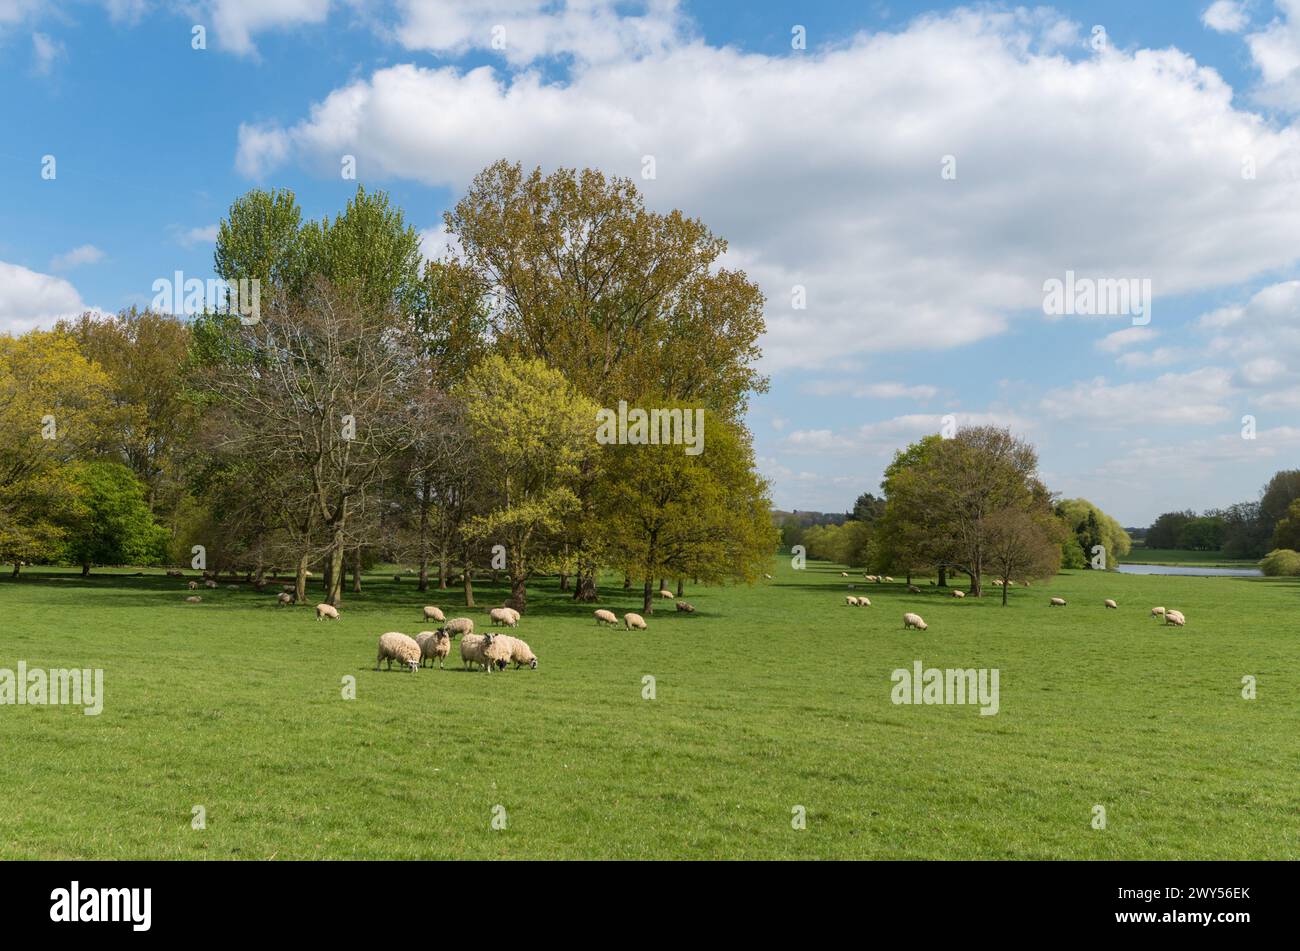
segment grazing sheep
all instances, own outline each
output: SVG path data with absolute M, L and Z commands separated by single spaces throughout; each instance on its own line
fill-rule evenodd
M 388 660 L 387 669 L 391 670 L 392 662 L 396 660 L 414 672 L 419 669 L 421 658 L 421 647 L 415 640 L 400 632 L 388 632 L 381 635 L 378 640 L 378 649 L 375 670 L 379 670 L 380 661 Z
M 772 580 L 772 575 L 764 573 L 764 578 L 767 580 Z
M 471 664 L 478 664 L 489 673 L 494 665 L 503 669 L 510 657 L 510 648 L 503 635 L 485 634 L 467 634 L 462 637 L 461 646 L 461 655 L 466 668 Z
M 846 596 L 846 604 L 849 606 L 858 606 L 858 598 L 853 596 Z
M 918 586 L 914 585 L 907 585 L 907 591 L 912 594 L 920 594 L 921 590 Z
M 875 575 L 865 575 L 865 580 L 871 582 L 877 582 L 879 578 Z
M 903 615 L 904 630 L 914 628 L 924 631 L 928 629 L 928 626 L 920 616 L 910 612 Z
M 953 589 L 950 595 L 954 598 L 962 599 L 966 596 L 964 591 L 957 589 Z
M 1066 603 L 1065 599 L 1058 597 L 1051 597 L 1049 600 L 1049 606 L 1066 606 L 1067 601 Z
M 887 583 L 894 583 L 894 579 L 890 576 L 885 576 L 884 581 Z
M 1186 622 L 1184 616 L 1180 611 L 1174 610 L 1168 610 L 1165 614 L 1165 620 L 1166 626 L 1171 625 L 1184 626 Z
M 503 606 L 503 610 L 507 610 L 513 615 L 516 627 L 521 617 L 521 612 L 516 608 L 507 603 L 507 604 Z
M 484 667 L 487 663 L 483 653 L 485 643 L 495 635 L 490 634 L 484 635 L 467 633 L 461 638 L 460 651 L 464 667 L 468 669 L 473 663 Z
M 466 635 L 474 633 L 474 623 L 471 618 L 463 617 L 458 617 L 452 619 L 446 623 L 445 628 L 451 637 L 455 637 L 459 635 Z
M 623 621 L 627 630 L 637 629 L 646 631 L 647 627 L 645 620 L 639 614 L 633 613 L 628 613 L 624 615 Z
M 340 618 L 338 610 L 329 604 L 322 603 L 316 606 L 316 619 L 319 621 L 327 618 L 337 620 Z
M 1105 608 L 1110 609 L 1117 609 L 1118 607 L 1117 603 L 1112 599 L 1105 599 L 1103 603 Z
M 442 623 L 446 620 L 442 611 L 437 606 L 423 606 L 423 619 L 426 621 L 433 620 Z
M 179 569 L 172 568 L 168 568 L 165 572 L 167 577 L 183 577 L 183 572 Z
M 198 589 L 198 583 L 192 580 L 188 582 L 188 589 L 192 591 Z
M 847 572 L 841 572 L 841 577 L 847 578 L 849 576 Z
M 614 613 L 605 609 L 598 609 L 594 611 L 594 616 L 598 625 L 605 623 L 612 625 L 616 625 L 619 621 Z
M 294 596 L 291 594 L 282 592 L 277 595 L 278 604 L 283 605 L 292 605 L 294 602 Z
M 1151 616 L 1157 618 L 1164 617 L 1166 613 L 1166 609 L 1162 606 L 1158 606 L 1151 609 Z
M 871 603 L 868 598 L 864 596 L 860 596 L 858 599 L 858 606 L 862 607 L 865 606 L 871 606 Z
M 518 616 L 510 608 L 493 608 L 488 611 L 490 619 L 490 626 L 501 625 L 511 627 L 517 627 L 518 623 Z
M 999 586 L 999 587 L 1003 586 L 1003 581 L 1000 579 L 995 579 L 990 583 L 994 586 Z
M 438 667 L 443 668 L 445 659 L 450 653 L 450 637 L 443 628 L 436 631 L 427 631 L 419 632 L 415 639 L 421 650 L 420 666 L 424 666 L 424 660 L 429 658 L 431 668 L 436 658 Z
M 694 613 L 696 609 L 693 605 L 686 601 L 677 601 L 675 606 L 677 611 L 683 613 Z
M 666 589 L 659 589 L 658 596 L 662 599 L 673 599 L 676 597 L 674 593 Z
M 514 663 L 516 669 L 526 665 L 531 669 L 536 669 L 538 664 L 536 657 L 527 643 L 521 639 L 510 635 L 498 635 L 496 641 L 509 649 L 509 660 Z
M 1009 587 L 1013 587 L 1017 583 L 1012 580 L 1008 580 L 1007 579 L 1006 584 Z
M 202 599 L 198 596 L 190 596 L 185 599 L 186 603 L 195 604 L 201 603 Z

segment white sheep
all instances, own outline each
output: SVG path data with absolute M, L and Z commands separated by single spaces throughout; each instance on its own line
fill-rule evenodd
M 294 602 L 294 597 L 291 593 L 282 592 L 277 595 L 278 604 L 283 605 L 292 605 Z
M 962 599 L 966 596 L 965 592 L 959 589 L 954 589 L 951 593 L 952 598 Z
M 772 575 L 764 573 L 764 578 L 767 580 L 772 580 Z
M 618 622 L 616 615 L 611 611 L 604 609 L 598 609 L 594 611 L 594 616 L 598 625 L 605 623 L 615 626 Z
M 921 616 L 917 614 L 908 612 L 903 615 L 904 630 L 914 628 L 922 631 L 928 630 L 928 626 Z
M 921 590 L 918 586 L 914 585 L 908 585 L 907 588 L 908 593 L 915 594 L 920 594 Z
M 340 617 L 338 610 L 331 605 L 324 603 L 316 605 L 316 619 L 319 621 L 326 619 L 338 620 Z
M 1165 614 L 1165 620 L 1166 626 L 1171 624 L 1177 626 L 1184 626 L 1186 622 L 1184 615 L 1180 611 L 1174 610 L 1168 610 Z
M 463 617 L 458 617 L 452 619 L 445 624 L 445 628 L 450 636 L 454 638 L 459 635 L 466 635 L 474 633 L 474 623 L 471 618 Z
M 198 596 L 190 596 L 185 599 L 186 603 L 197 604 L 202 602 L 202 598 Z
M 428 621 L 433 620 L 442 623 L 446 620 L 442 611 L 437 606 L 423 606 L 423 620 Z
M 658 596 L 662 599 L 675 599 L 675 595 L 673 592 L 666 589 L 660 589 L 658 592 Z
M 392 662 L 396 660 L 414 672 L 419 669 L 421 658 L 421 647 L 415 640 L 400 632 L 388 632 L 381 635 L 378 640 L 378 649 L 375 670 L 378 670 L 381 661 L 387 660 L 387 669 L 391 670 Z
M 1166 608 L 1162 606 L 1158 606 L 1151 609 L 1151 616 L 1157 618 L 1161 618 L 1165 616 L 1166 612 Z
M 633 613 L 626 613 L 623 618 L 626 630 L 636 629 L 641 630 L 646 630 L 647 626 L 645 621 L 639 614 Z
M 858 606 L 859 600 L 857 597 L 851 596 L 846 596 L 846 604 L 849 606 Z
M 491 622 L 491 626 L 500 625 L 511 627 L 517 627 L 518 623 L 518 616 L 512 609 L 506 608 L 493 608 L 488 611 Z
M 887 583 L 894 583 L 894 579 L 890 576 L 885 576 L 883 580 Z
M 1049 600 L 1049 607 L 1054 606 L 1066 606 L 1067 603 L 1065 599 L 1058 597 L 1051 597 Z
M 694 613 L 696 608 L 689 602 L 683 600 L 681 601 L 677 601 L 675 605 L 677 611 L 681 613 Z
M 461 656 L 467 668 L 471 663 L 480 664 L 489 674 L 495 665 L 503 669 L 510 659 L 511 649 L 505 635 L 485 634 L 466 634 L 461 640 Z
M 421 650 L 420 666 L 424 666 L 424 660 L 429 658 L 431 668 L 435 659 L 439 667 L 443 669 L 445 658 L 449 655 L 450 647 L 450 637 L 444 629 L 436 631 L 423 631 L 418 633 L 415 639 Z
M 527 643 L 520 638 L 509 635 L 498 635 L 496 640 L 510 649 L 509 660 L 514 663 L 516 669 L 525 665 L 532 669 L 536 669 L 538 664 L 537 658 Z
M 198 589 L 198 582 L 192 580 L 188 582 L 188 589 L 192 591 Z
M 865 580 L 872 582 L 877 582 L 879 577 L 873 574 L 871 575 L 866 575 Z
M 871 606 L 871 602 L 868 598 L 864 596 L 860 596 L 858 599 L 858 606 L 862 607 L 865 606 Z
M 841 572 L 841 577 L 847 578 L 849 576 L 847 572 Z
M 215 589 L 219 586 L 217 582 L 210 579 L 204 582 L 205 586 L 210 589 Z
M 1105 599 L 1103 603 L 1105 608 L 1110 609 L 1118 609 L 1117 603 L 1112 599 Z

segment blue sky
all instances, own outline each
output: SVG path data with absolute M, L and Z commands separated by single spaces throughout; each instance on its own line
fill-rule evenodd
M 148 0 L 0 0 L 0 175 L 0 331 L 48 325 L 64 313 L 148 304 L 157 278 L 210 276 L 213 229 L 233 199 L 253 186 L 292 187 L 310 216 L 336 213 L 356 186 L 339 175 L 341 155 L 355 155 L 361 183 L 390 191 L 435 255 L 447 249 L 440 216 L 478 169 L 501 157 L 544 166 L 589 165 L 636 178 L 652 206 L 694 213 L 731 242 L 727 265 L 744 267 L 768 295 L 765 363 L 772 391 L 754 400 L 749 422 L 778 507 L 842 510 L 877 482 L 893 451 L 943 421 L 1007 423 L 1037 444 L 1048 483 L 1063 495 L 1088 497 L 1131 526 L 1170 509 L 1214 507 L 1253 497 L 1270 474 L 1300 459 L 1300 214 L 1300 0 L 1163 4 L 1065 3 L 1029 8 L 999 5 L 551 0 L 211 0 L 165 4 Z M 1070 270 L 1101 279 L 1149 278 L 1155 291 L 1150 324 L 1135 326 L 1129 316 L 1046 316 L 1042 284 Z M 57 178 L 41 178 L 42 156 L 55 156 Z M 204 25 L 207 49 L 191 48 L 193 25 Z M 642 179 L 643 156 L 655 156 L 655 179 Z M 806 30 L 806 49 L 791 48 L 794 27 Z M 1243 438 L 1243 416 L 1254 416 L 1254 439 Z M 956 178 L 940 175 L 951 155 Z

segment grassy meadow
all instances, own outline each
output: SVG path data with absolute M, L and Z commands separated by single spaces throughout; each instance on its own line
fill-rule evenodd
M 447 670 L 373 672 L 376 636 L 387 630 L 419 631 L 422 604 L 438 604 L 454 617 L 458 592 L 421 592 L 377 569 L 360 595 L 347 595 L 339 622 L 317 622 L 310 607 L 277 608 L 273 592 L 201 590 L 202 605 L 186 605 L 184 583 L 161 575 L 28 569 L 20 580 L 0 579 L 0 667 L 103 667 L 106 699 L 97 718 L 72 707 L 0 706 L 0 859 L 632 858 L 985 858 L 1228 859 L 1300 857 L 1299 635 L 1294 621 L 1300 580 L 1133 576 L 1067 571 L 1051 582 L 976 601 L 841 578 L 839 566 L 815 563 L 798 572 L 780 557 L 762 585 L 686 591 L 699 613 L 680 616 L 664 601 L 644 633 L 596 627 L 589 605 L 573 605 L 548 578 L 531 584 L 529 612 L 517 631 L 539 655 L 539 668 L 488 674 L 461 671 L 457 643 Z M 890 673 L 919 659 L 927 666 L 1000 669 L 1000 713 L 984 717 L 975 706 L 894 706 Z M 601 606 L 638 611 L 638 599 L 607 578 Z M 1148 616 L 1156 604 L 1184 611 L 1187 628 L 1166 628 Z M 903 611 L 923 613 L 930 630 L 904 631 Z M 504 590 L 478 587 L 479 605 L 500 604 Z M 1258 677 L 1258 700 L 1241 698 L 1243 675 Z M 874 606 L 849 609 L 844 595 L 864 593 Z M 190 828 L 194 806 L 206 809 L 206 830 Z M 1106 807 L 1107 828 L 1090 825 L 1097 803 Z M 806 809 L 806 829 L 791 828 L 795 806 Z M 346 676 L 356 677 L 356 699 L 341 696 Z M 645 676 L 655 677 L 655 699 L 643 699 Z M 1047 607 L 1049 594 L 1069 599 L 1065 609 Z

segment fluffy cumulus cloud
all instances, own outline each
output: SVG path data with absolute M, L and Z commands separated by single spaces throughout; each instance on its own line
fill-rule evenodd
M 63 279 L 36 272 L 18 265 L 0 262 L 0 333 L 20 333 L 36 327 L 47 327 L 60 317 L 75 315 L 85 309 L 80 296 L 72 285 Z
M 331 0 L 208 0 L 204 7 L 211 20 L 212 29 L 221 47 L 237 54 L 243 55 L 255 53 L 254 35 L 267 30 L 283 29 L 306 24 L 324 23 L 331 9 Z
M 963 12 L 919 18 L 898 32 L 863 34 L 837 47 L 773 57 L 686 41 L 632 57 L 578 62 L 559 83 L 537 71 L 395 65 L 330 92 L 295 124 L 241 128 L 237 166 L 261 175 L 290 160 L 333 174 L 341 154 L 355 154 L 366 174 L 461 189 L 480 168 L 505 155 L 529 164 L 593 166 L 634 177 L 654 206 L 687 208 L 732 242 L 731 258 L 760 282 L 768 296 L 767 368 L 815 367 L 856 354 L 959 346 L 1002 332 L 1013 319 L 1042 319 L 1043 281 L 1070 271 L 1152 279 L 1157 299 L 1241 280 L 1292 263 L 1300 244 L 1300 217 L 1283 212 L 1300 198 L 1300 136 L 1235 107 L 1230 86 L 1177 49 L 1094 52 L 1082 44 L 1077 27 L 1047 12 Z M 489 21 L 423 39 L 426 46 L 453 48 Z M 1258 175 L 1246 181 L 1240 172 L 1244 155 L 1254 156 Z M 656 178 L 641 178 L 643 156 L 654 156 Z M 807 308 L 796 309 L 796 286 L 803 288 Z M 942 177 L 946 155 L 957 177 Z
M 589 63 L 660 53 L 676 43 L 687 27 L 678 0 L 641 0 L 633 3 L 599 0 L 483 0 L 471 4 L 458 0 L 399 0 L 400 22 L 396 32 L 400 42 L 409 49 L 457 55 L 472 50 L 488 50 L 500 54 L 509 64 L 523 65 L 545 57 L 566 56 Z
M 1235 368 L 1233 383 L 1244 390 L 1251 405 L 1268 410 L 1300 410 L 1300 281 L 1288 281 L 1265 287 L 1243 304 L 1219 309 L 1203 316 L 1197 324 L 1209 337 L 1205 345 L 1205 353 L 1219 364 Z
M 51 260 L 50 267 L 52 271 L 63 271 L 86 265 L 97 263 L 104 258 L 104 252 L 96 246 L 89 244 L 85 244 L 77 247 L 63 254 L 58 255 Z
M 1211 29 L 1223 33 L 1239 33 L 1249 24 L 1249 15 L 1246 9 L 1246 4 L 1237 0 L 1216 0 L 1203 11 L 1202 22 Z

